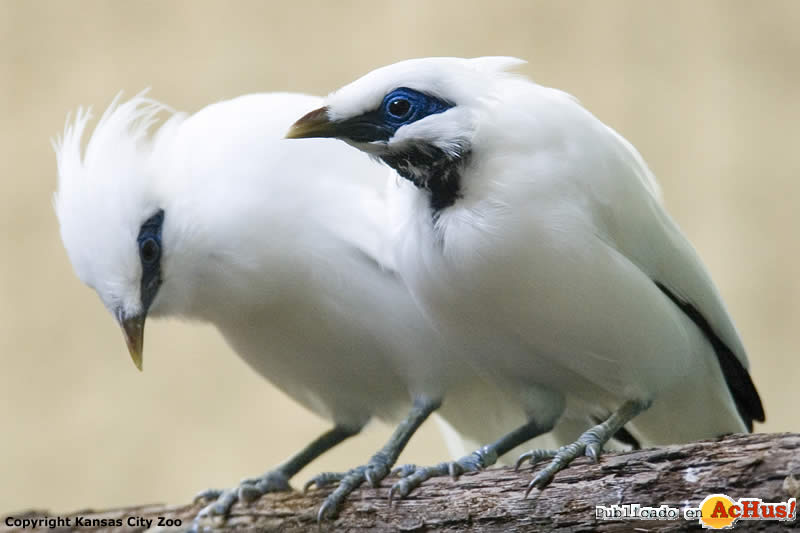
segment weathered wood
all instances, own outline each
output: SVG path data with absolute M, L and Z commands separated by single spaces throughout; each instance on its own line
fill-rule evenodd
M 366 487 L 353 494 L 337 520 L 323 524 L 322 531 L 469 531 L 490 532 L 542 531 L 593 531 L 608 532 L 698 530 L 697 522 L 677 521 L 604 521 L 595 519 L 595 506 L 632 503 L 656 507 L 666 504 L 680 508 L 697 505 L 711 493 L 725 493 L 733 498 L 756 497 L 772 503 L 800 496 L 800 434 L 731 435 L 721 439 L 625 453 L 607 453 L 597 465 L 583 458 L 557 475 L 553 483 L 535 499 L 523 499 L 524 490 L 531 477 L 531 468 L 522 468 L 518 473 L 506 467 L 463 476 L 456 482 L 446 479 L 431 480 L 406 499 L 389 506 L 387 499 L 389 479 L 378 489 Z M 315 511 L 329 490 L 314 490 L 304 496 L 298 493 L 268 495 L 249 506 L 235 505 L 230 519 L 217 529 L 295 532 L 315 530 Z M 97 512 L 89 510 L 69 514 L 74 525 L 76 516 L 92 519 L 121 519 L 124 526 L 103 528 L 80 527 L 79 531 L 146 531 L 146 526 L 130 527 L 126 521 L 132 517 L 180 519 L 183 527 L 158 528 L 155 520 L 151 530 L 175 532 L 188 529 L 201 504 L 176 506 L 149 505 Z M 735 529 L 774 531 L 800 527 L 797 520 L 791 524 L 775 522 L 738 522 Z M 33 511 L 9 515 L 17 518 L 54 516 L 45 512 Z

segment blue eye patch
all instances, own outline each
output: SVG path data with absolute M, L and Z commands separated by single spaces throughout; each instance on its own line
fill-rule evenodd
M 161 237 L 164 218 L 164 211 L 160 209 L 141 225 L 137 242 L 142 269 L 141 288 L 140 292 L 141 302 L 144 312 L 148 310 L 157 293 L 162 281 L 161 274 L 161 262 L 162 250 Z
M 431 115 L 441 113 L 453 107 L 454 104 L 410 88 L 400 87 L 386 95 L 377 109 L 353 118 L 341 122 L 336 125 L 336 136 L 346 138 L 356 142 L 386 141 L 391 138 L 400 127 L 410 124 Z

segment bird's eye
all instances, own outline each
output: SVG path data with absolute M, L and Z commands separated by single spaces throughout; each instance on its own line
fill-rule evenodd
M 140 255 L 143 263 L 148 264 L 155 263 L 159 259 L 160 253 L 160 247 L 154 238 L 147 238 L 140 243 Z
M 381 133 L 391 137 L 398 128 L 410 124 L 433 114 L 442 113 L 455 105 L 441 99 L 407 87 L 399 87 L 386 94 L 378 110 L 377 119 L 380 123 L 382 128 Z
M 406 117 L 409 113 L 411 109 L 411 104 L 408 99 L 402 98 L 395 98 L 389 102 L 388 108 L 388 112 L 394 117 L 398 119 L 402 119 Z

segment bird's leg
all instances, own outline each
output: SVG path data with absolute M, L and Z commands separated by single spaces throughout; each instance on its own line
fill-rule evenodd
M 552 458 L 550 464 L 539 472 L 528 485 L 526 492 L 526 497 L 534 489 L 540 491 L 548 485 L 556 473 L 565 468 L 576 458 L 582 455 L 592 458 L 596 462 L 598 461 L 604 445 L 626 424 L 638 415 L 650 407 L 652 401 L 628 400 L 603 422 L 587 430 L 573 443 L 562 447 L 557 450 L 533 450 L 520 456 L 517 462 L 517 469 L 524 461 L 529 461 L 532 465 L 545 459 Z
M 333 480 L 340 480 L 339 485 L 325 500 L 319 510 L 317 516 L 318 523 L 327 518 L 335 518 L 346 497 L 367 480 L 373 487 L 377 487 L 383 479 L 387 476 L 411 437 L 421 425 L 441 404 L 440 400 L 433 400 L 426 398 L 417 398 L 410 413 L 398 426 L 385 446 L 373 456 L 367 464 L 355 468 L 343 474 L 334 474 L 324 473 L 317 476 L 306 484 L 306 488 L 313 484 L 320 486 L 329 483 Z
M 336 425 L 304 448 L 274 469 L 257 478 L 243 480 L 238 487 L 226 490 L 209 489 L 197 495 L 194 501 L 205 500 L 214 500 L 199 512 L 195 521 L 209 517 L 226 517 L 229 513 L 231 508 L 236 501 L 251 502 L 269 492 L 275 492 L 292 490 L 288 482 L 296 473 L 322 454 L 348 438 L 358 433 L 361 429 Z
M 437 477 L 449 475 L 456 478 L 463 473 L 479 471 L 496 463 L 497 459 L 509 451 L 527 441 L 552 429 L 552 425 L 545 428 L 533 421 L 529 422 L 491 444 L 482 447 L 471 454 L 455 461 L 443 462 L 431 467 L 419 467 L 415 465 L 405 465 L 393 470 L 403 478 L 394 484 L 390 490 L 389 497 L 390 503 L 395 496 L 401 499 L 405 497 L 421 484 L 432 477 Z

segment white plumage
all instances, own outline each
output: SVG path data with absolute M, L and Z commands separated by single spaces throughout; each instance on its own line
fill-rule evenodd
M 345 429 L 336 436 L 342 439 L 358 431 L 372 416 L 395 421 L 418 397 L 438 402 L 449 387 L 452 393 L 442 412 L 460 432 L 475 428 L 480 439 L 484 418 L 505 412 L 506 418 L 524 417 L 511 402 L 482 403 L 479 398 L 500 398 L 504 393 L 480 381 L 470 368 L 451 355 L 394 273 L 378 266 L 387 225 L 383 182 L 392 172 L 335 141 L 323 140 L 302 144 L 281 139 L 293 118 L 321 104 L 320 98 L 287 94 L 257 94 L 212 105 L 193 115 L 175 114 L 150 137 L 148 130 L 166 107 L 141 95 L 108 109 L 95 128 L 82 157 L 80 144 L 89 115 L 80 111 L 56 146 L 59 180 L 55 203 L 65 247 L 79 278 L 93 289 L 122 324 L 149 316 L 176 316 L 213 323 L 232 347 L 250 366 L 301 404 Z M 160 234 L 161 261 L 145 261 L 143 242 Z M 262 488 L 279 489 L 301 465 L 293 465 Z M 152 304 L 146 304 L 147 276 L 159 267 Z M 223 515 L 241 493 L 222 493 L 225 499 L 215 511 Z M 156 230 L 145 226 L 161 209 L 164 223 Z M 142 342 L 128 339 L 134 359 L 140 356 Z M 125 329 L 128 338 L 140 331 Z
M 626 402 L 634 402 L 634 412 L 653 404 L 627 427 L 644 444 L 665 444 L 743 431 L 764 418 L 760 401 L 747 373 L 747 358 L 738 334 L 713 283 L 694 250 L 664 209 L 656 180 L 634 148 L 565 93 L 538 85 L 504 70 L 521 62 L 512 58 L 432 58 L 406 61 L 378 69 L 328 96 L 325 106 L 295 123 L 288 137 L 337 137 L 386 162 L 408 180 L 389 186 L 396 226 L 391 242 L 397 269 L 427 313 L 472 362 L 516 395 L 520 405 L 546 426 L 562 416 L 571 428 L 588 413 L 604 420 Z

